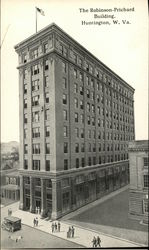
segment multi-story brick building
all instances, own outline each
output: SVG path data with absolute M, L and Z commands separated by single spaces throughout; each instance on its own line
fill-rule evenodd
M 134 89 L 129 85 L 94 56 L 55 24 L 51 25 L 38 32 L 15 46 L 15 49 L 19 57 L 19 82 L 20 104 L 20 163 L 21 187 L 20 208 L 25 209 L 35 212 L 36 207 L 40 207 L 42 215 L 47 215 L 57 218 L 110 192 L 128 183 L 128 141 L 134 140 L 134 103 L 133 99 Z
M 143 221 L 144 223 L 148 223 L 148 197 L 149 177 L 148 172 L 149 164 L 149 160 L 148 156 L 149 150 L 149 146 L 148 141 L 142 140 L 144 141 L 137 141 L 129 143 L 129 153 L 130 173 L 130 191 L 129 210 L 129 214 L 131 218 L 134 218 Z

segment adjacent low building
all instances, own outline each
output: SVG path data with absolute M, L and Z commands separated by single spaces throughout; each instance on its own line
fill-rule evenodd
M 34 212 L 39 208 L 43 216 L 49 216 L 54 219 L 59 217 L 109 193 L 127 184 L 129 176 L 128 149 L 128 142 L 134 140 L 135 136 L 134 127 L 134 90 L 131 86 L 60 28 L 56 24 L 52 24 L 16 45 L 15 49 L 18 54 L 19 62 L 18 68 L 19 72 L 20 144 L 20 208 Z
M 144 140 L 142 141 L 136 141 L 129 143 L 129 153 L 130 173 L 130 189 L 129 210 L 129 215 L 133 218 L 140 220 L 145 223 L 148 223 L 148 198 L 149 178 L 148 172 L 149 166 L 149 160 L 148 156 L 149 152 L 149 142 Z
M 19 173 L 18 169 L 12 169 L 10 170 L 4 170 L 1 172 L 2 176 L 1 175 L 2 180 L 1 193 L 1 197 L 7 199 L 13 200 L 16 201 L 20 199 L 20 182 Z

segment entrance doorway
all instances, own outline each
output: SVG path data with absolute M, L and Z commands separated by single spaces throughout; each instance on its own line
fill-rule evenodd
M 35 203 L 36 213 L 40 214 L 41 210 L 41 200 L 37 199 L 36 198 Z

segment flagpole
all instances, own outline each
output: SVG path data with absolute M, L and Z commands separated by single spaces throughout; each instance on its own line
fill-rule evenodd
M 37 32 L 37 7 L 36 9 L 36 34 Z

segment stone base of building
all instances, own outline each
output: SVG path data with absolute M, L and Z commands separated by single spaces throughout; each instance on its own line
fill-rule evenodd
M 22 209 L 27 210 L 33 213 L 41 214 L 41 217 L 49 217 L 53 220 L 57 219 L 69 213 L 110 193 L 128 184 L 128 160 L 123 162 L 111 163 L 100 166 L 93 166 L 85 168 L 80 170 L 76 169 L 59 176 L 49 175 L 49 176 L 42 172 L 42 177 L 37 177 L 33 171 L 29 173 L 29 176 L 25 175 L 21 173 L 23 180 L 21 191 L 21 196 L 23 200 L 21 206 Z

